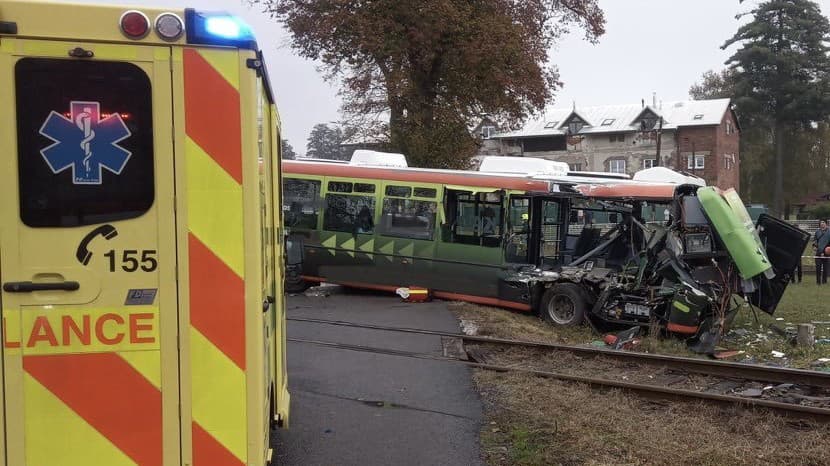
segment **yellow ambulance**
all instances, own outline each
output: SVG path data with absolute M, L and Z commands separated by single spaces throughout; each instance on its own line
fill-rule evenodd
M 0 0 L 0 281 L 2 285 L 2 393 L 0 461 L 9 466 L 79 465 L 263 465 L 271 461 L 270 428 L 287 423 L 289 401 L 286 380 L 282 237 L 280 211 L 279 120 L 262 57 L 249 27 L 237 17 L 215 12 Z

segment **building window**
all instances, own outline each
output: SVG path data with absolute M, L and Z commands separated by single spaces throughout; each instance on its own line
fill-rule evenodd
M 481 135 L 483 139 L 490 139 L 492 136 L 496 134 L 496 128 L 497 127 L 488 125 L 489 126 L 482 126 L 481 131 Z
M 623 159 L 618 159 L 614 160 L 608 160 L 608 171 L 611 173 L 626 173 L 626 161 Z
M 645 169 L 653 168 L 655 165 L 656 159 L 643 159 L 642 162 L 642 168 Z
M 581 130 L 584 125 L 581 121 L 577 120 L 573 120 L 575 121 L 571 121 L 568 125 L 568 130 L 570 134 L 576 134 Z
M 687 158 L 687 168 L 690 170 L 699 170 L 705 168 L 705 155 L 689 155 Z
M 641 131 L 648 131 L 652 130 L 656 126 L 657 120 L 656 116 L 647 116 L 641 120 L 640 127 Z
M 730 170 L 734 167 L 736 156 L 735 158 L 735 154 L 725 154 L 724 157 L 724 165 L 726 170 Z
M 558 123 L 558 121 L 552 121 L 554 122 L 549 122 L 543 127 L 546 129 L 553 129 L 557 127 Z
M 703 114 L 697 114 L 692 118 L 695 120 L 702 120 L 704 116 Z
M 618 142 L 625 142 L 625 134 L 623 133 L 615 133 L 609 135 L 609 142 L 613 143 Z
M 615 121 L 615 119 L 606 119 L 602 121 L 601 126 L 608 126 L 612 125 Z
M 569 171 L 582 171 L 583 166 L 582 163 L 571 163 L 573 164 L 569 164 Z
M 733 134 L 734 132 L 734 128 L 731 121 L 726 121 L 726 134 L 729 135 Z

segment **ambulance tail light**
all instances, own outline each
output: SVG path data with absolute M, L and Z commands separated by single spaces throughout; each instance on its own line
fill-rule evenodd
M 253 50 L 258 48 L 251 28 L 240 18 L 224 12 L 206 12 L 187 9 L 185 13 L 185 30 L 188 44 L 227 46 Z
M 150 22 L 147 16 L 139 11 L 131 10 L 124 13 L 121 17 L 119 23 L 121 30 L 126 37 L 136 40 L 146 37 L 150 30 Z

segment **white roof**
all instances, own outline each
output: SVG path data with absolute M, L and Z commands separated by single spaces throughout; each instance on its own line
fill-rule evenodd
M 384 167 L 399 167 L 401 168 L 408 167 L 407 161 L 404 155 L 399 153 L 389 153 L 367 150 L 355 150 L 353 153 L 349 162 L 350 165 Z
M 663 128 L 670 130 L 685 126 L 698 126 L 719 125 L 730 106 L 730 99 L 714 99 L 708 100 L 665 102 L 656 107 L 639 104 L 627 105 L 612 105 L 569 108 L 550 108 L 545 110 L 541 116 L 526 123 L 522 130 L 496 134 L 494 138 L 513 138 L 564 135 L 567 128 L 565 121 L 574 113 L 587 122 L 589 126 L 584 126 L 578 134 L 605 133 L 639 131 L 639 125 L 636 121 L 641 114 L 648 109 L 664 119 Z
M 706 186 L 705 180 L 696 176 L 680 173 L 665 167 L 653 167 L 647 169 L 641 170 L 635 173 L 633 178 L 635 181 L 678 184 L 689 184 L 701 186 Z
M 484 156 L 478 169 L 481 172 L 510 174 L 547 175 L 567 175 L 569 168 L 566 163 L 552 161 L 546 159 L 504 156 Z

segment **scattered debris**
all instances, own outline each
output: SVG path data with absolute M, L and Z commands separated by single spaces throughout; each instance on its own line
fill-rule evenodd
M 750 388 L 736 393 L 736 395 L 746 397 L 760 397 L 764 394 L 762 389 L 754 388 Z
M 461 329 L 464 334 L 472 336 L 473 335 L 477 335 L 478 329 L 479 331 L 478 325 L 474 322 L 469 320 L 461 319 L 460 324 Z
M 619 350 L 628 350 L 632 349 L 640 344 L 641 340 L 637 338 L 641 330 L 640 326 L 634 326 L 615 335 L 606 336 L 606 343 L 613 346 L 614 349 Z M 612 339 L 614 343 L 607 343 Z M 609 340 L 609 336 L 614 338 L 610 339 Z
M 745 351 L 737 350 L 724 350 L 726 351 L 715 352 L 713 356 L 716 359 L 728 359 L 740 355 L 745 354 Z

